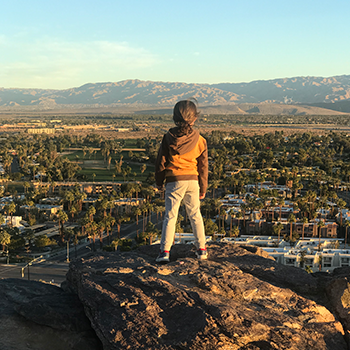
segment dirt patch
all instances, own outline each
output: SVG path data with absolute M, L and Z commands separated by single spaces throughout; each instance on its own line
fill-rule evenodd
M 82 164 L 80 165 L 82 168 L 97 169 L 105 169 L 106 167 L 106 166 L 103 160 L 84 160 Z
M 65 156 L 74 153 L 70 151 L 66 151 L 64 152 L 59 152 L 58 154 L 62 156 Z

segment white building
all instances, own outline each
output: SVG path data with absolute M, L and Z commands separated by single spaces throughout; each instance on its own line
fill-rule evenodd
M 3 225 L 3 226 L 8 225 L 6 226 L 11 226 L 11 222 L 13 227 L 16 227 L 21 230 L 25 228 L 24 227 L 21 222 L 22 220 L 22 216 L 12 216 L 12 220 L 11 220 L 11 216 L 6 216 L 4 217 L 5 221 Z
M 191 233 L 175 233 L 175 244 L 193 244 L 195 240 L 195 238 L 193 234 Z M 211 236 L 206 236 L 206 242 L 213 240 Z M 155 241 L 151 244 L 159 244 L 160 242 L 160 240 L 156 240 L 158 241 Z
M 285 249 L 277 248 L 263 248 L 269 255 L 275 259 L 275 261 L 284 265 L 289 266 L 304 268 L 307 266 L 314 272 L 319 271 L 330 272 L 339 267 L 350 266 L 350 249 L 324 249 L 320 251 L 299 249 L 286 249 L 286 246 Z

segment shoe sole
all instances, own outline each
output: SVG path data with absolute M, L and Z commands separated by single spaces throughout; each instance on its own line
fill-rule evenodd
M 170 262 L 170 260 L 168 259 L 164 259 L 166 260 L 156 260 L 156 263 L 162 264 L 166 264 Z
M 196 253 L 197 259 L 202 260 L 207 260 L 208 256 L 208 254 L 202 255 L 200 255 Z

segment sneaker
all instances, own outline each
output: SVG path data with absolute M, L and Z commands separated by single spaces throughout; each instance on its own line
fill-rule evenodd
M 207 251 L 207 249 L 205 248 L 203 249 L 198 249 L 196 253 L 198 259 L 202 260 L 206 260 L 208 256 Z
M 156 262 L 162 263 L 166 263 L 169 262 L 169 255 L 170 257 L 169 251 L 161 251 L 156 259 Z

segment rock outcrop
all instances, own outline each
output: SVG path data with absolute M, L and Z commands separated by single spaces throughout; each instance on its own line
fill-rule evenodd
M 342 325 L 327 308 L 304 296 L 312 296 L 316 300 L 323 291 L 318 289 L 317 279 L 300 269 L 288 268 L 258 254 L 261 250 L 251 247 L 241 247 L 228 244 L 214 243 L 209 246 L 209 261 L 196 261 L 193 247 L 186 245 L 172 247 L 172 263 L 159 266 L 154 263 L 159 246 L 143 247 L 139 250 L 123 254 L 104 254 L 72 263 L 68 273 L 66 289 L 76 292 L 85 308 L 85 312 L 102 343 L 104 349 L 322 349 L 347 349 Z
M 0 305 L 5 312 L 0 317 L 0 333 L 6 332 L 5 341 L 0 336 L 0 349 L 45 349 L 44 345 L 50 338 L 54 345 L 46 349 L 102 349 L 106 350 L 127 349 L 177 349 L 240 349 L 318 349 L 341 350 L 349 349 L 348 332 L 350 328 L 350 286 L 348 282 L 350 268 L 339 269 L 332 274 L 308 274 L 303 270 L 278 264 L 259 248 L 214 242 L 208 246 L 209 257 L 208 261 L 198 261 L 191 245 L 175 245 L 171 252 L 171 262 L 166 265 L 154 264 L 160 246 L 145 246 L 130 252 L 97 253 L 71 263 L 63 289 L 37 282 L 6 280 L 0 281 Z M 20 336 L 11 340 L 11 328 L 15 327 Z M 30 346 L 34 341 L 39 341 L 39 345 Z M 21 346 L 14 346 L 16 339 Z

